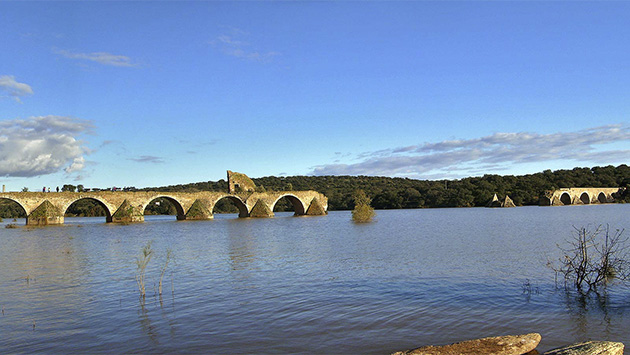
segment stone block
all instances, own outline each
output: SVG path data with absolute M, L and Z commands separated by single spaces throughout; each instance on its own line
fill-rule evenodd
M 624 344 L 620 342 L 600 341 L 589 341 L 587 342 L 579 343 L 545 352 L 543 355 L 623 355 L 624 349 Z
M 411 350 L 395 352 L 391 355 L 492 355 L 523 355 L 535 349 L 538 345 L 541 339 L 541 335 L 537 333 L 531 333 L 523 335 L 511 335 L 470 340 L 443 346 L 425 346 Z

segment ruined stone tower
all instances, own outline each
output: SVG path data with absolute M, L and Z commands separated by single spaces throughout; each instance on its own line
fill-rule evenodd
M 228 193 L 251 192 L 255 191 L 256 186 L 252 180 L 246 175 L 241 173 L 233 172 L 229 170 L 227 171 L 228 187 Z

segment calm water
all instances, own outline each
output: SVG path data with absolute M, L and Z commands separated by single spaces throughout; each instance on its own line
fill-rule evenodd
M 630 231 L 630 205 L 600 205 L 594 206 L 446 209 L 377 211 L 377 223 L 353 225 L 349 212 L 332 212 L 326 217 L 296 217 L 280 214 L 274 219 L 249 220 L 222 215 L 211 221 L 175 221 L 173 216 L 147 217 L 145 223 L 126 225 L 104 224 L 104 218 L 66 218 L 66 226 L 39 228 L 0 229 L 0 304 L 4 313 L 0 315 L 0 353 L 154 352 L 213 353 L 330 353 L 383 354 L 427 344 L 443 344 L 477 337 L 538 332 L 543 336 L 539 351 L 588 339 L 621 341 L 630 346 L 630 290 L 616 287 L 605 297 L 584 300 L 554 288 L 554 273 L 545 267 L 546 256 L 556 256 L 556 244 L 571 236 L 572 226 L 607 224 Z M 156 253 L 148 268 L 148 291 L 144 307 L 140 302 L 134 277 L 136 270 L 135 258 L 150 240 Z M 168 247 L 175 255 L 166 272 L 162 299 L 154 292 Z M 533 292 L 523 292 L 523 285 L 529 278 Z

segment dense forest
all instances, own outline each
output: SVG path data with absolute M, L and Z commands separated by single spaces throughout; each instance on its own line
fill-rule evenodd
M 518 176 L 508 175 L 487 175 L 456 180 L 419 180 L 403 178 L 360 176 L 304 176 L 252 178 L 260 191 L 316 190 L 328 196 L 329 210 L 350 210 L 354 208 L 353 193 L 357 190 L 363 190 L 372 201 L 371 205 L 377 209 L 384 209 L 486 206 L 495 193 L 501 198 L 508 195 L 517 206 L 538 204 L 539 197 L 547 190 L 572 187 L 630 187 L 630 167 L 624 164 L 616 167 L 611 166 L 552 171 L 548 170 L 538 173 Z M 196 191 L 227 191 L 227 182 L 222 180 L 161 187 L 145 188 L 140 190 L 191 192 Z M 81 200 L 70 207 L 66 214 L 76 216 L 103 216 L 103 211 L 99 205 L 89 200 Z M 158 199 L 146 207 L 146 214 L 175 214 L 175 209 L 166 199 Z M 0 200 L 0 218 L 23 216 L 24 212 L 17 204 L 6 200 Z M 236 208 L 225 198 L 215 208 L 215 213 L 228 212 L 236 212 Z M 616 197 L 618 202 L 630 202 L 630 189 L 626 189 Z M 291 204 L 286 201 L 281 201 L 275 211 L 291 210 Z
M 518 176 L 508 175 L 485 175 L 481 177 L 471 177 L 458 180 L 419 180 L 403 178 L 360 176 L 304 176 L 252 178 L 260 191 L 311 190 L 319 191 L 328 197 L 329 210 L 351 210 L 354 206 L 352 195 L 355 190 L 362 189 L 372 200 L 372 206 L 379 209 L 454 207 L 472 207 L 486 206 L 495 193 L 502 198 L 508 194 L 517 206 L 538 204 L 539 198 L 547 190 L 572 187 L 628 187 L 630 183 L 630 167 L 624 164 L 617 167 L 611 166 L 552 171 L 548 170 L 539 173 Z M 228 182 L 221 180 L 217 182 L 212 181 L 145 189 L 163 191 L 226 191 Z M 627 191 L 619 200 L 630 202 Z

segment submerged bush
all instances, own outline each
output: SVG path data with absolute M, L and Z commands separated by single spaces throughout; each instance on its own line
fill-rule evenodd
M 354 195 L 355 208 L 352 211 L 352 221 L 359 223 L 364 223 L 371 222 L 375 215 L 374 208 L 370 206 L 371 200 L 365 193 L 363 190 L 357 190 Z
M 586 293 L 593 291 L 597 292 L 598 288 L 605 287 L 610 281 L 615 280 L 625 282 L 630 280 L 630 262 L 627 243 L 628 239 L 623 237 L 624 230 L 616 230 L 612 234 L 609 227 L 603 228 L 599 226 L 593 232 L 585 227 L 576 228 L 572 238 L 566 241 L 564 246 L 557 245 L 562 253 L 557 264 L 548 261 L 548 266 L 564 277 L 565 287 L 573 286 L 579 292 Z

